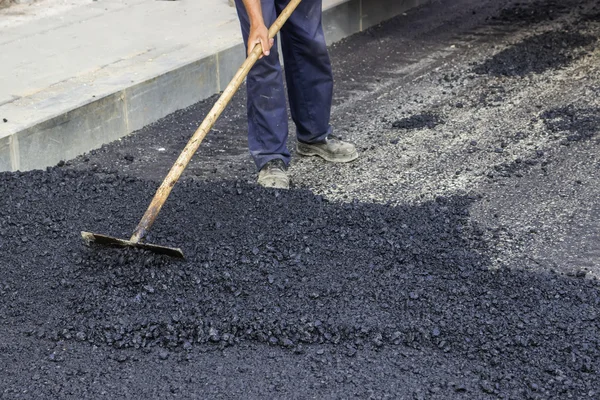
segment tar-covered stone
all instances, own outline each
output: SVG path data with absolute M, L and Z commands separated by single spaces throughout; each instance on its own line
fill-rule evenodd
M 404 129 L 408 130 L 428 128 L 428 129 L 432 129 L 439 125 L 444 123 L 443 119 L 439 115 L 431 113 L 422 113 L 401 119 L 392 123 L 392 127 L 398 129 Z

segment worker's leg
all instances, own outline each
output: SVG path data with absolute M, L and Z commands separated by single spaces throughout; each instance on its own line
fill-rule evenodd
M 329 124 L 333 90 L 333 79 L 330 61 L 326 45 L 321 21 L 322 11 L 322 0 L 303 0 L 282 29 L 281 36 L 286 79 L 292 117 L 297 127 L 297 136 L 299 141 L 309 143 L 324 141 L 331 132 Z M 275 0 L 278 13 L 287 5 L 288 0 Z
M 351 162 L 359 156 L 355 146 L 331 135 L 330 119 L 333 89 L 333 80 L 331 66 L 322 27 L 322 0 L 303 0 L 282 29 L 281 36 L 289 100 L 293 119 L 297 128 L 297 153 L 306 156 L 318 156 L 330 162 Z M 287 0 L 275 0 L 278 13 L 285 7 Z
M 282 74 L 277 47 L 275 42 L 268 57 L 264 57 L 257 62 L 248 75 L 247 82 L 248 137 L 250 152 L 259 170 L 270 160 L 280 158 L 287 165 L 290 159 L 290 155 L 286 145 L 288 133 L 288 119 Z M 236 6 L 242 30 L 244 43 L 247 43 L 250 28 L 248 15 L 243 4 L 242 0 L 236 0 Z M 262 0 L 262 7 L 263 17 L 268 28 L 275 20 L 277 16 L 275 5 L 275 0 Z

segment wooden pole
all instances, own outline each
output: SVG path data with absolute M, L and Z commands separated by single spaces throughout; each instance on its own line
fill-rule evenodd
M 257 44 L 235 75 L 204 120 L 189 141 L 160 186 L 130 239 L 131 243 L 138 243 L 144 238 L 154 222 L 171 191 L 200 145 L 234 95 L 237 91 L 262 53 L 262 44 Z M 268 33 L 269 39 L 274 38 L 302 0 L 291 0 L 270 28 Z

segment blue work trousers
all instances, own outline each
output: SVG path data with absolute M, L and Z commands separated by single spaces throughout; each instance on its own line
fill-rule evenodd
M 298 140 L 307 143 L 323 142 L 331 131 L 330 120 L 333 86 L 333 77 L 322 26 L 322 0 L 303 0 L 283 27 L 280 34 L 286 81 L 292 119 L 296 126 Z M 282 73 L 276 41 L 268 57 L 264 57 L 257 62 L 248 75 L 247 84 L 248 138 L 250 152 L 259 171 L 268 161 L 279 158 L 289 165 L 290 157 L 286 144 L 288 136 L 288 118 Z M 268 29 L 290 0 L 261 0 L 263 19 Z M 235 0 L 244 41 L 247 47 L 250 24 L 249 18 L 242 0 Z

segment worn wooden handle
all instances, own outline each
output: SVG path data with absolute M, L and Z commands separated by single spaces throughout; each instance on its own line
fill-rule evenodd
M 134 243 L 138 243 L 143 239 L 155 220 L 171 191 L 201 143 L 241 85 L 251 69 L 262 54 L 262 44 L 257 44 L 221 95 L 200 126 L 193 135 L 158 189 L 148 208 L 139 223 L 130 239 Z M 273 39 L 302 0 L 291 0 L 270 28 L 268 37 Z

